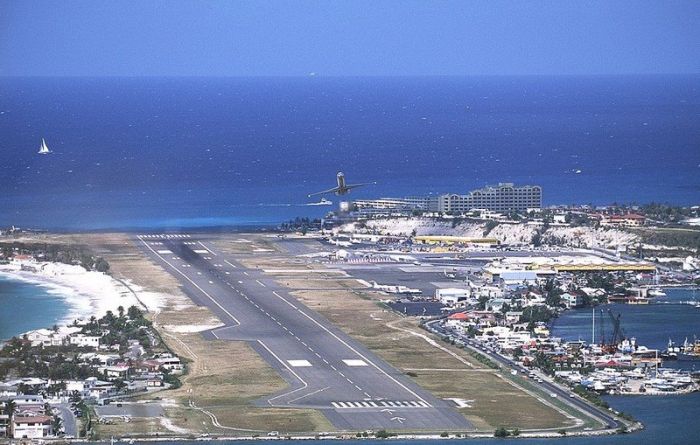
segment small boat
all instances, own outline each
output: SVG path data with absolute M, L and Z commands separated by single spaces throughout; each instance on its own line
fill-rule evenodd
M 39 149 L 38 154 L 48 154 L 52 153 L 49 149 L 46 143 L 44 138 L 42 138 L 42 142 Z
M 695 339 L 693 343 L 689 343 L 686 337 L 683 346 L 680 352 L 678 353 L 677 358 L 680 361 L 691 361 L 700 360 L 700 340 Z
M 333 204 L 333 202 L 324 198 L 320 198 L 322 199 L 318 202 L 306 204 L 309 206 L 329 206 Z
M 665 297 L 668 295 L 660 288 L 650 288 L 646 294 L 650 297 Z

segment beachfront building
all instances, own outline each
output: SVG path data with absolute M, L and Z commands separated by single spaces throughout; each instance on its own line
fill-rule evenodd
M 56 330 L 48 329 L 43 329 L 45 328 L 30 331 L 25 334 L 28 341 L 30 341 L 32 346 L 37 346 L 41 345 L 46 346 L 60 346 L 67 342 L 68 337 L 81 331 L 81 328 L 72 326 L 70 327 L 62 327 Z
M 100 340 L 101 336 L 90 336 L 82 334 L 76 334 L 69 337 L 69 344 L 76 345 L 80 347 L 90 347 L 95 349 L 99 348 Z
M 53 435 L 52 426 L 52 417 L 44 415 L 31 415 L 17 416 L 17 415 L 13 417 L 12 427 L 13 433 L 13 438 L 18 439 L 39 439 Z
M 630 213 L 623 215 L 605 215 L 601 216 L 600 222 L 601 226 L 610 227 L 639 227 L 644 225 L 646 221 L 645 217 L 641 215 Z
M 496 186 L 489 186 L 469 192 L 467 195 L 451 194 L 439 195 L 438 200 L 438 212 L 458 214 L 468 212 L 474 209 L 483 209 L 496 212 L 523 211 L 529 209 L 542 207 L 542 187 L 530 185 L 516 186 L 512 183 L 500 183 Z
M 340 211 L 352 211 L 361 216 L 376 216 L 409 215 L 416 211 L 460 214 L 478 210 L 482 218 L 497 219 L 503 217 L 496 212 L 525 211 L 539 210 L 542 206 L 542 187 L 535 185 L 516 186 L 512 183 L 500 183 L 496 186 L 489 186 L 472 191 L 465 195 L 457 194 L 444 194 L 437 196 L 416 196 L 401 198 L 388 198 L 356 200 L 346 204 Z

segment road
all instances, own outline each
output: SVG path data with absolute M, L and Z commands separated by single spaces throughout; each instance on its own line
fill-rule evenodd
M 537 383 L 541 388 L 551 394 L 555 394 L 563 403 L 568 404 L 592 417 L 600 420 L 605 424 L 607 428 L 616 429 L 622 426 L 622 423 L 609 413 L 590 404 L 577 396 L 571 397 L 571 391 L 547 380 L 543 380 Z M 485 355 L 493 361 L 505 367 L 522 372 L 524 369 L 521 365 L 510 359 L 492 351 L 482 349 L 480 344 L 467 336 L 456 333 L 437 326 L 440 320 L 435 320 L 427 323 L 429 328 L 439 335 L 443 336 L 447 335 L 458 339 L 463 342 L 475 352 Z
M 65 403 L 60 403 L 52 406 L 60 411 L 60 415 L 64 428 L 65 436 L 77 438 L 78 431 L 76 418 L 70 408 L 69 404 Z
M 178 279 L 186 292 L 197 303 L 209 307 L 226 325 L 208 333 L 209 338 L 246 341 L 287 381 L 289 387 L 258 402 L 262 406 L 311 408 L 320 410 L 337 429 L 354 431 L 370 429 L 452 431 L 464 431 L 473 429 L 472 425 L 447 402 L 436 398 L 376 356 L 361 344 L 344 333 L 323 317 L 302 304 L 262 271 L 247 268 L 234 257 L 216 250 L 208 237 L 191 234 L 171 234 L 167 235 L 138 235 L 137 240 L 143 251 Z

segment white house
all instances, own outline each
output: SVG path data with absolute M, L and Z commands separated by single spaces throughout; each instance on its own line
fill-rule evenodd
M 52 417 L 41 415 L 35 416 L 14 416 L 13 421 L 13 438 L 18 439 L 26 438 L 29 439 L 38 439 L 54 435 L 53 434 L 52 427 Z
M 100 339 L 102 337 L 96 336 L 87 336 L 83 334 L 77 334 L 70 336 L 69 340 L 70 344 L 79 346 L 80 347 L 86 347 L 97 348 L 99 347 Z
M 159 357 L 154 358 L 164 369 L 168 370 L 173 373 L 181 373 L 183 370 L 183 366 L 179 358 L 170 354 L 163 354 Z
M 48 329 L 39 329 L 30 331 L 25 334 L 33 346 L 37 346 L 41 345 L 46 346 L 60 346 L 64 344 L 67 338 L 71 335 L 81 331 L 81 328 L 77 327 L 63 327 L 56 331 Z
M 579 307 L 583 305 L 583 300 L 582 295 L 569 293 L 568 292 L 561 295 L 561 300 L 568 308 L 572 308 Z

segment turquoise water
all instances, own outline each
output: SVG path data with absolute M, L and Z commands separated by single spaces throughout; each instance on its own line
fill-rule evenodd
M 633 444 L 658 443 L 662 441 L 666 445 L 698 443 L 694 440 L 700 435 L 700 392 L 691 395 L 658 397 L 644 396 L 607 396 L 607 400 L 615 409 L 631 414 L 645 424 L 645 430 L 634 434 L 592 438 L 565 438 L 554 440 L 519 440 L 518 443 L 548 443 L 584 445 L 589 444 Z M 68 305 L 49 288 L 35 284 L 0 276 L 0 339 L 5 339 L 31 329 L 49 327 L 65 317 L 69 309 Z M 700 310 L 689 306 L 659 304 L 646 306 L 633 306 L 611 305 L 614 313 L 622 313 L 622 324 L 628 335 L 635 335 L 641 343 L 651 347 L 663 347 L 670 336 L 680 341 L 685 336 L 700 335 Z M 553 335 L 574 339 L 579 338 L 590 339 L 590 310 L 577 310 L 568 312 L 558 319 L 553 329 Z M 666 300 L 670 302 L 694 298 L 694 292 L 689 289 L 669 289 Z M 496 439 L 469 440 L 473 444 L 493 443 Z M 422 441 L 392 441 L 392 443 L 411 444 L 422 443 Z M 176 445 L 182 442 L 164 442 L 164 444 Z M 351 441 L 346 443 L 367 443 L 367 441 Z M 285 441 L 273 441 L 278 445 Z M 686 361 L 685 366 L 693 366 Z M 218 441 L 214 444 L 226 444 Z
M 68 314 L 69 306 L 55 291 L 48 287 L 8 277 L 0 274 L 0 340 L 5 340 L 30 330 L 41 328 L 49 328 L 64 319 Z

